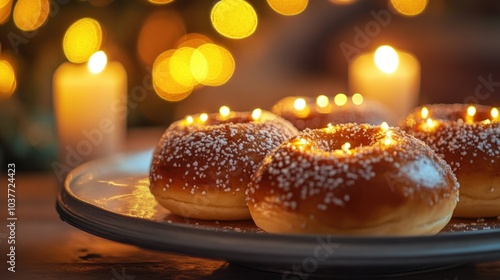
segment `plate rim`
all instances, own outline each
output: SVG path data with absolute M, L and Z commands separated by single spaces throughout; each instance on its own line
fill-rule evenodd
M 228 232 L 199 228 L 180 224 L 161 222 L 123 215 L 97 206 L 81 199 L 71 189 L 71 184 L 82 175 L 113 163 L 122 163 L 137 157 L 146 157 L 152 153 L 153 149 L 148 149 L 129 153 L 124 153 L 88 162 L 81 165 L 70 171 L 57 198 L 56 209 L 62 219 L 73 226 L 94 235 L 115 241 L 154 250 L 217 259 L 225 259 L 230 261 L 251 264 L 289 265 L 299 265 L 309 258 L 316 258 L 318 267 L 353 266 L 401 266 L 440 265 L 461 262 L 474 262 L 500 259 L 500 229 L 463 232 L 451 232 L 430 236 L 390 237 L 356 237 L 325 235 L 306 235 Z M 319 258 L 319 250 L 330 253 L 327 258 Z M 136 175 L 148 175 L 138 171 Z

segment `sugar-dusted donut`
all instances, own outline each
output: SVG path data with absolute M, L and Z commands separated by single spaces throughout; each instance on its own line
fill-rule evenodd
M 155 151 L 150 170 L 150 190 L 160 204 L 175 214 L 189 218 L 213 220 L 230 220 L 249 219 L 250 215 L 245 200 L 245 193 L 251 177 L 260 161 L 273 149 L 287 139 L 295 135 L 297 131 L 290 123 L 269 112 L 257 109 L 252 112 L 227 112 L 223 114 L 204 114 L 189 116 L 170 125 L 164 133 L 159 142 Z
M 401 130 L 384 125 L 380 126 L 346 124 L 332 126 L 322 129 L 304 130 L 297 136 L 286 141 L 265 158 L 254 175 L 248 191 L 248 205 L 253 219 L 257 226 L 268 232 L 279 233 L 313 233 L 349 235 L 411 235 L 434 234 L 440 231 L 448 222 L 456 205 L 458 196 L 458 185 L 449 165 L 439 157 L 424 143 Z
M 500 216 L 500 121 L 498 109 L 494 107 L 481 105 L 451 104 L 433 104 L 417 108 L 409 115 L 401 126 L 404 130 L 425 142 L 449 163 L 460 184 L 460 197 L 454 215 L 458 217 L 493 217 Z

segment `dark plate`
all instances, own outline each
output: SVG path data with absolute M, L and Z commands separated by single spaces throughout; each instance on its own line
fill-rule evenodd
M 286 235 L 268 234 L 261 231 L 250 221 L 232 222 L 202 221 L 177 217 L 159 206 L 149 192 L 148 185 L 148 175 L 152 149 L 142 152 L 117 156 L 84 164 L 71 171 L 57 200 L 57 209 L 62 219 L 74 226 L 92 234 L 112 240 L 151 249 L 226 260 L 263 269 L 294 274 L 294 270 L 304 273 L 329 274 L 342 274 L 361 273 L 356 268 L 364 267 L 362 272 L 372 275 L 405 274 L 431 270 L 461 263 L 494 260 L 500 259 L 500 221 L 496 219 L 452 220 L 442 232 L 434 236 L 402 237 L 352 237 L 325 235 Z

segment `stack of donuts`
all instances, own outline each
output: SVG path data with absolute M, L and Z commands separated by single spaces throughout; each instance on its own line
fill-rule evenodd
M 190 115 L 171 124 L 164 133 L 155 149 L 150 171 L 150 190 L 160 204 L 174 214 L 189 218 L 211 220 L 233 220 L 252 219 L 259 228 L 272 233 L 320 233 L 346 235 L 399 236 L 437 234 L 454 217 L 487 217 L 500 216 L 500 120 L 498 109 L 486 106 L 450 105 L 429 105 L 416 108 L 397 128 L 382 121 L 390 117 L 378 105 L 364 107 L 353 99 L 353 104 L 341 109 L 347 102 L 331 109 L 330 99 L 291 97 L 280 101 L 269 111 L 233 112 L 224 106 L 218 113 Z M 297 101 L 302 100 L 291 111 L 287 105 Z

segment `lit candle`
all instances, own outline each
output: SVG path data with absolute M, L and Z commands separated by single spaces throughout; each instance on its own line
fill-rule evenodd
M 222 119 L 226 119 L 230 114 L 230 112 L 231 112 L 229 107 L 227 106 L 221 106 L 219 109 L 219 113 Z
M 499 119 L 499 110 L 496 108 L 492 108 L 490 113 L 493 121 L 498 121 Z
M 53 75 L 53 100 L 59 140 L 60 152 L 60 158 L 66 166 L 73 167 L 84 161 L 111 154 L 120 150 L 125 139 L 126 127 L 126 106 L 127 76 L 125 70 L 119 62 L 107 62 L 104 52 L 98 52 L 89 60 L 88 64 L 76 64 L 68 62 L 61 65 Z
M 293 104 L 295 115 L 300 118 L 304 118 L 308 116 L 310 110 L 305 99 L 303 98 L 296 98 Z
M 475 107 L 473 106 L 469 106 L 467 109 L 466 121 L 468 124 L 472 124 L 474 121 L 474 117 L 477 111 Z
M 349 66 L 349 88 L 351 92 L 357 92 L 361 93 L 367 98 L 379 101 L 393 111 L 394 119 L 390 120 L 390 123 L 395 123 L 406 116 L 417 104 L 420 87 L 420 65 L 417 59 L 412 55 L 408 53 L 395 50 L 388 46 L 382 46 L 374 53 L 368 53 L 362 54 L 353 59 Z
M 262 114 L 262 109 L 258 108 L 257 108 L 253 110 L 251 116 L 254 121 L 255 121 L 259 120 Z
M 205 123 L 208 119 L 208 114 L 204 113 L 202 113 L 201 115 L 200 113 L 199 120 L 203 123 Z

